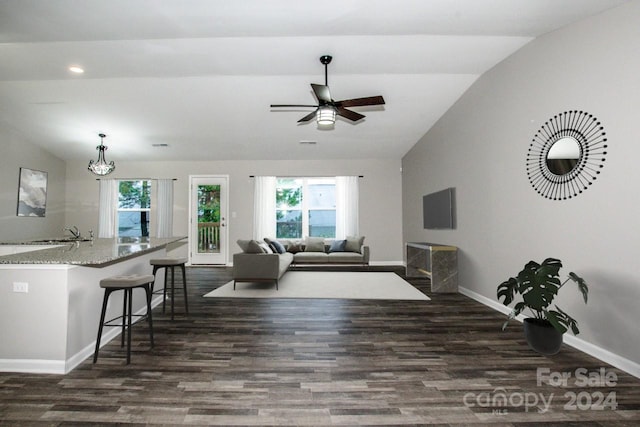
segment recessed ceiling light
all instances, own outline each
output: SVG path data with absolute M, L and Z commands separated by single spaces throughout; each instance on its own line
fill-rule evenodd
M 153 143 L 152 146 L 155 147 L 167 147 L 170 145 L 166 143 Z
M 69 71 L 74 72 L 72 73 L 80 74 L 84 73 L 84 69 L 78 66 L 70 66 L 69 69 Z
M 317 143 L 317 141 L 307 140 L 302 140 L 298 142 L 302 145 L 316 145 Z

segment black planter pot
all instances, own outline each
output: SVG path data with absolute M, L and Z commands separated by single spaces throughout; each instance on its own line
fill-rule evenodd
M 535 351 L 545 355 L 552 355 L 558 353 L 563 341 L 563 334 L 554 328 L 547 320 L 543 320 L 532 318 L 526 318 L 523 323 L 525 336 L 528 344 Z

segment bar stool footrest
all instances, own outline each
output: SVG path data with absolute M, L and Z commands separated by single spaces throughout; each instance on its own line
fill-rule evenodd
M 126 316 L 121 315 L 104 322 L 102 326 L 111 327 L 119 327 L 128 326 L 128 323 L 125 323 Z M 132 319 L 131 326 L 132 326 L 141 321 L 146 319 L 148 317 L 146 313 L 142 315 L 133 314 L 131 315 Z M 116 324 L 111 323 L 117 321 L 122 321 L 122 323 Z M 132 318 L 136 318 L 135 320 Z

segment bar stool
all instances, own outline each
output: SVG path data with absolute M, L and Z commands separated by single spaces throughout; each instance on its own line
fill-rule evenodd
M 151 259 L 150 263 L 153 267 L 153 276 L 155 277 L 158 270 L 165 267 L 164 288 L 162 291 L 163 295 L 163 314 L 165 310 L 166 294 L 167 290 L 168 276 L 169 268 L 171 271 L 171 321 L 174 317 L 175 283 L 174 271 L 175 267 L 179 267 L 182 269 L 183 289 L 184 295 L 185 313 L 188 314 L 188 307 L 186 275 L 185 265 L 188 260 L 185 258 L 176 258 L 164 257 L 166 258 Z M 152 285 L 152 293 L 154 285 Z
M 154 275 L 145 275 L 133 274 L 108 277 L 100 281 L 100 287 L 105 289 L 100 321 L 94 354 L 93 363 L 97 361 L 103 327 L 122 327 L 121 340 L 121 347 L 124 347 L 125 329 L 128 329 L 127 344 L 127 364 L 130 364 L 131 350 L 131 326 L 146 317 L 148 321 L 151 347 L 154 346 L 151 302 L 152 288 L 154 279 Z M 105 318 L 108 300 L 111 293 L 120 290 L 124 291 L 123 304 L 123 314 L 105 322 Z M 146 315 L 132 315 L 132 291 L 136 288 L 141 288 L 145 289 L 147 310 Z M 132 323 L 132 317 L 137 317 L 136 321 Z M 121 323 L 113 324 L 117 321 L 121 321 Z

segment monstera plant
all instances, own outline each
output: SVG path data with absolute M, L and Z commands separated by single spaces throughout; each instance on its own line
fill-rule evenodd
M 527 310 L 534 316 L 525 319 L 524 323 L 525 335 L 530 346 L 535 350 L 544 354 L 554 354 L 558 352 L 562 343 L 562 336 L 570 328 L 574 335 L 580 334 L 577 321 L 561 309 L 557 305 L 551 306 L 560 289 L 570 280 L 576 283 L 586 305 L 588 296 L 588 286 L 582 278 L 571 271 L 565 280 L 561 282 L 559 272 L 562 264 L 559 259 L 547 258 L 540 264 L 534 261 L 529 261 L 516 277 L 512 277 L 500 284 L 497 289 L 497 299 L 503 299 L 503 305 L 508 306 L 515 301 L 517 295 L 521 296 L 522 300 L 516 303 L 502 329 L 505 329 L 509 321 Z

